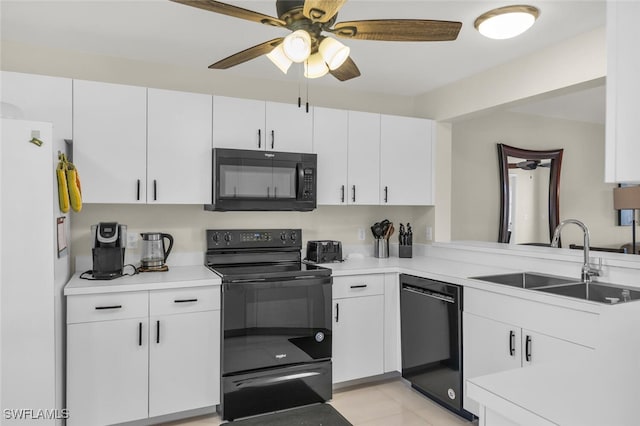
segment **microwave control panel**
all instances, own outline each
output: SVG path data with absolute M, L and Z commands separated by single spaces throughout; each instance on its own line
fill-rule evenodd
M 315 178 L 314 169 L 310 168 L 305 168 L 304 170 L 303 191 L 302 196 L 304 200 L 309 200 L 313 199 L 314 192 L 315 186 Z

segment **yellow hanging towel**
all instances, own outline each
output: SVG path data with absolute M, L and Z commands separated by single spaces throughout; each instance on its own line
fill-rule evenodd
M 70 207 L 76 212 L 81 211 L 82 207 L 81 185 L 79 175 L 76 167 L 70 162 L 66 158 L 65 154 L 59 154 L 59 162 L 56 171 L 58 186 L 58 193 L 60 210 L 64 213 L 68 212 Z

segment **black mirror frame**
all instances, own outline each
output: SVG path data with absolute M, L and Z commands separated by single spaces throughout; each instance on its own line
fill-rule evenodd
M 559 188 L 563 149 L 550 150 L 542 151 L 522 149 L 499 143 L 497 145 L 499 161 L 500 177 L 501 204 L 500 209 L 500 221 L 498 242 L 508 243 L 510 238 L 508 230 L 508 220 L 509 216 L 508 211 L 509 201 L 509 168 L 508 157 L 510 156 L 530 160 L 550 160 L 551 163 L 550 168 L 548 209 L 549 231 L 549 243 L 550 243 L 555 229 L 559 223 Z

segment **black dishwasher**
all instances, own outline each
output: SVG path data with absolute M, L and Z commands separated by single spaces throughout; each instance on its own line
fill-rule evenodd
M 462 376 L 462 287 L 447 283 L 404 274 L 400 274 L 401 297 L 400 295 L 401 321 L 402 377 L 411 383 L 412 387 L 460 416 L 470 419 L 474 416 L 462 408 Z

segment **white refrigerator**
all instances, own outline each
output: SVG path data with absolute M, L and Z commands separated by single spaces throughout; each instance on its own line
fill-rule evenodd
M 55 175 L 53 155 L 52 125 L 48 123 L 8 119 L 2 119 L 0 147 L 0 277 L 0 385 L 1 425 L 54 425 L 62 413 L 56 412 L 55 389 L 54 295 L 54 264 L 57 254 L 56 218 L 53 213 L 57 195 L 53 192 Z

